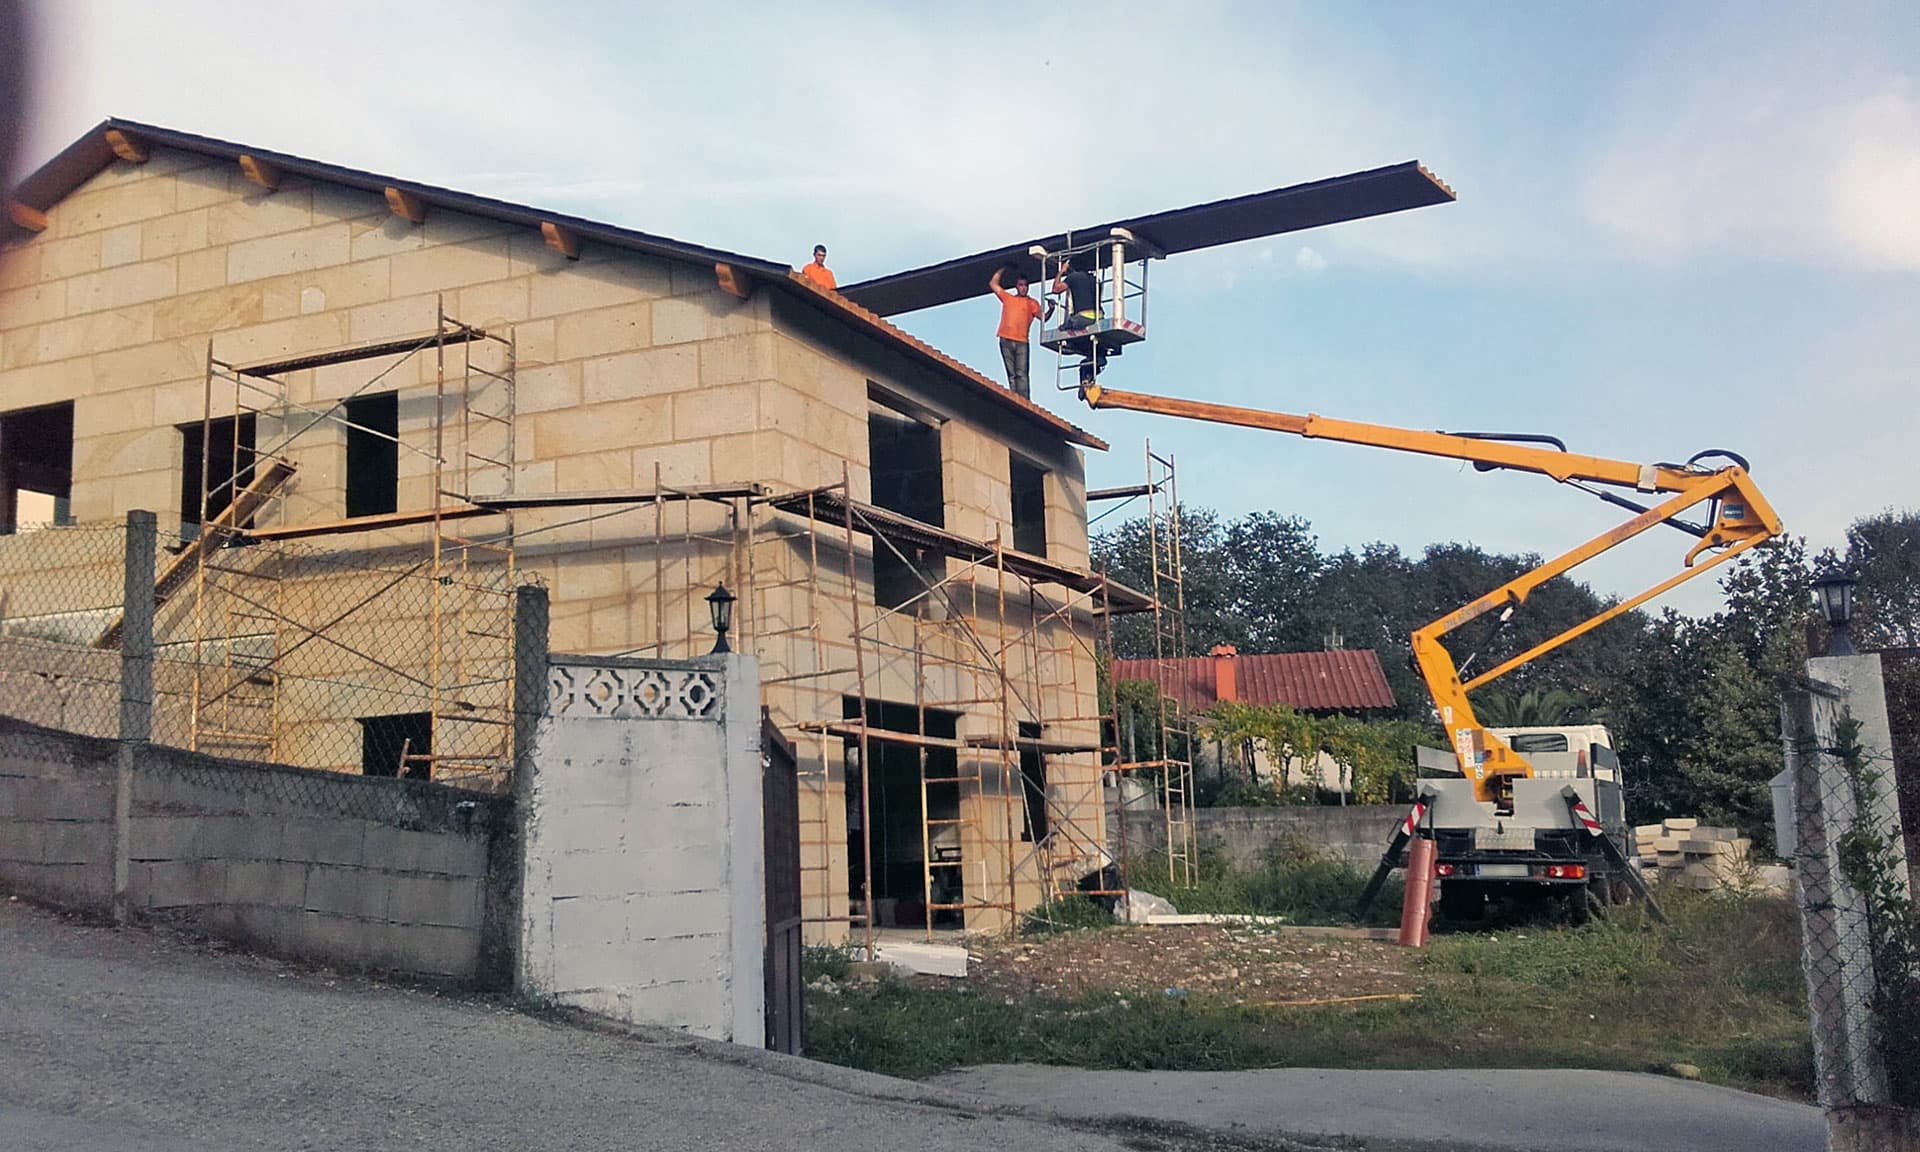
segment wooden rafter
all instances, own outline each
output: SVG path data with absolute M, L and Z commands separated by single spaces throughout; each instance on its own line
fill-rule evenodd
M 150 152 L 144 142 L 120 129 L 108 129 L 105 134 L 106 140 L 116 157 L 127 162 L 139 164 L 147 162 Z
M 415 225 L 423 224 L 426 216 L 426 205 L 419 197 L 395 186 L 387 186 L 384 190 L 385 199 L 393 215 L 404 219 Z
M 715 272 L 720 289 L 742 300 L 750 298 L 754 288 L 754 281 L 742 270 L 728 263 L 715 263 Z
M 245 178 L 256 185 L 269 191 L 277 189 L 281 180 L 281 173 L 277 166 L 250 154 L 243 154 L 238 157 L 238 165 Z
M 543 237 L 547 246 L 571 260 L 580 258 L 580 239 L 578 233 L 571 229 L 551 221 L 542 221 L 540 226 Z
M 36 233 L 45 231 L 49 225 L 49 219 L 45 213 L 21 202 L 9 200 L 6 205 L 7 218 L 19 228 Z

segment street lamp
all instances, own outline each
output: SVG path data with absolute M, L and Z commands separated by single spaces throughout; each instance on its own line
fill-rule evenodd
M 1818 576 L 1811 584 L 1817 605 L 1831 628 L 1828 655 L 1846 656 L 1856 654 L 1849 632 L 1854 602 L 1854 591 L 1859 578 L 1845 569 L 1833 568 Z
M 726 589 L 722 581 L 706 598 L 709 605 L 712 626 L 716 634 L 716 640 L 710 654 L 724 654 L 732 651 L 727 638 L 732 622 L 732 612 L 736 597 Z

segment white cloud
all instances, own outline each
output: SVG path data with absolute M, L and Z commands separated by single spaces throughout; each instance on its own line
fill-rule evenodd
M 1628 72 L 1612 109 L 1612 126 L 1582 181 L 1580 203 L 1586 218 L 1617 241 L 1623 255 L 1660 264 L 1707 258 L 1862 267 L 1920 267 L 1920 113 L 1909 76 L 1879 59 L 1867 30 L 1825 26 L 1826 13 L 1810 9 L 1781 23 L 1736 7 L 1711 22 L 1689 23 L 1698 9 L 1683 8 L 1650 38 L 1650 56 Z
M 1295 254 L 1295 263 L 1298 268 L 1309 273 L 1317 273 L 1323 271 L 1328 265 L 1328 261 L 1325 256 L 1313 247 L 1304 245 L 1299 247 Z
M 1189 204 L 1400 160 L 1417 151 L 1406 116 L 1315 43 L 1291 11 L 1200 2 L 1171 13 L 1140 0 L 1101 13 L 1153 51 L 1131 68 L 1120 115 L 1103 80 L 1104 52 L 1083 49 L 1084 16 L 1072 9 L 896 7 L 873 0 L 826 5 L 745 3 L 723 6 L 576 4 L 560 19 L 528 0 L 416 3 L 401 13 L 370 0 L 342 0 L 317 21 L 308 10 L 201 0 L 68 0 L 41 8 L 48 59 L 30 152 L 44 157 L 108 113 L 495 195 L 521 197 L 702 243 L 799 261 L 815 238 L 832 240 L 842 279 L 877 273 L 1103 218 Z M 1273 108 L 1314 109 L 1311 115 L 1274 119 Z

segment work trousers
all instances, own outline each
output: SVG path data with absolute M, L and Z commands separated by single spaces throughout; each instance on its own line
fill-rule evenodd
M 1030 346 L 1026 340 L 1001 337 L 999 342 L 1010 389 L 1022 397 L 1030 398 L 1030 382 L 1029 378 Z

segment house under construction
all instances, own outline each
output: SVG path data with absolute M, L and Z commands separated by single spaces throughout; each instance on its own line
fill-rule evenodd
M 349 771 L 401 773 L 503 788 L 513 759 L 511 588 L 529 580 L 548 587 L 552 651 L 686 658 L 712 646 L 705 599 L 720 584 L 739 596 L 732 640 L 759 657 L 765 708 L 801 756 L 803 907 L 817 940 L 887 926 L 998 931 L 1057 891 L 1111 884 L 1102 773 L 1142 772 L 1181 830 L 1190 767 L 1169 758 L 1131 763 L 1115 748 L 1096 685 L 1096 648 L 1114 613 L 1153 612 L 1162 656 L 1182 655 L 1177 520 L 1169 461 L 1148 455 L 1156 535 L 1153 588 L 1123 588 L 1090 569 L 1082 451 L 1105 443 L 898 329 L 855 299 L 897 312 L 898 284 L 825 292 L 786 266 L 603 224 L 132 122 L 105 121 L 15 189 L 0 267 L 0 520 L 106 525 L 141 507 L 159 513 L 156 737 L 204 751 Z M 0 639 L 15 670 L 65 644 L 111 656 L 118 611 L 40 549 L 0 547 Z M 1190 832 L 1155 867 L 1191 870 Z

